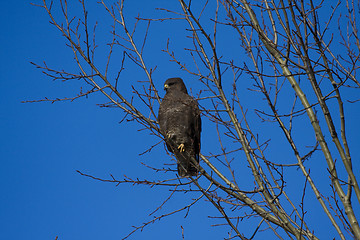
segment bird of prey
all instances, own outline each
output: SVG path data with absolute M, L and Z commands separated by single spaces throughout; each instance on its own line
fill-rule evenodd
M 171 78 L 166 80 L 164 86 L 166 93 L 160 105 L 158 116 L 159 123 L 161 132 L 164 136 L 168 150 L 174 154 L 177 160 L 178 165 L 177 167 L 179 176 L 183 177 L 192 176 L 196 176 L 198 172 L 200 145 L 201 121 L 200 112 L 197 101 L 188 94 L 185 84 L 181 78 Z

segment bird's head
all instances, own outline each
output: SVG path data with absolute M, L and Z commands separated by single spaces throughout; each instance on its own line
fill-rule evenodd
M 166 80 L 164 84 L 164 89 L 168 92 L 179 91 L 185 93 L 187 93 L 187 90 L 185 85 L 182 79 L 180 78 L 170 78 Z

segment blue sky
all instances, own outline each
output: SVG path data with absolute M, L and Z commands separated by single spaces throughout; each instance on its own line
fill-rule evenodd
M 41 63 L 45 60 L 54 66 L 67 67 L 71 52 L 66 48 L 60 35 L 49 23 L 49 19 L 42 9 L 32 6 L 26 1 L 3 2 L 0 19 L 3 23 L 0 39 L 1 58 L 0 85 L 3 90 L 0 96 L 1 108 L 0 126 L 2 134 L 0 140 L 0 186 L 3 192 L 0 197 L 0 238 L 9 240 L 26 239 L 53 239 L 57 236 L 61 239 L 120 239 L 132 231 L 132 227 L 152 218 L 147 216 L 167 198 L 169 192 L 164 190 L 154 191 L 148 187 L 127 185 L 116 187 L 112 184 L 100 183 L 78 175 L 77 170 L 106 178 L 110 173 L 121 178 L 125 174 L 129 176 L 142 178 L 151 176 L 152 172 L 141 166 L 139 153 L 144 151 L 154 142 L 147 134 L 137 131 L 138 127 L 131 122 L 123 125 L 118 124 L 123 115 L 119 110 L 99 108 L 96 103 L 105 102 L 102 96 L 91 96 L 74 102 L 44 103 L 21 103 L 21 101 L 39 99 L 46 97 L 63 97 L 77 94 L 78 85 L 51 81 L 29 62 Z M 130 239 L 165 239 L 181 237 L 181 224 L 185 229 L 185 234 L 198 239 L 206 231 L 213 236 L 222 236 L 224 232 L 207 227 L 212 221 L 207 218 L 209 211 L 194 206 L 194 215 L 198 214 L 195 228 L 184 218 L 185 212 L 170 217 L 150 226 Z M 165 206 L 165 210 L 174 210 L 189 200 L 179 197 L 178 201 Z M 146 155 L 140 159 L 145 162 L 150 161 L 154 156 Z M 166 160 L 164 153 L 159 161 Z
M 65 46 L 60 34 L 49 24 L 47 15 L 42 9 L 32 6 L 26 1 L 7 1 L 2 4 L 0 17 L 2 24 L 2 33 L 0 37 L 0 87 L 3 91 L 0 95 L 0 157 L 1 161 L 0 176 L 0 187 L 3 192 L 0 196 L 0 239 L 12 240 L 23 239 L 34 239 L 49 240 L 59 236 L 59 240 L 85 239 L 89 240 L 104 239 L 111 240 L 120 239 L 132 231 L 131 227 L 152 219 L 147 215 L 155 209 L 169 196 L 170 192 L 164 188 L 151 189 L 145 186 L 120 185 L 98 182 L 79 175 L 76 170 L 99 177 L 108 178 L 110 173 L 121 180 L 124 174 L 130 177 L 154 179 L 154 172 L 142 166 L 140 162 L 159 166 L 169 159 L 162 146 L 154 149 L 151 154 L 138 155 L 159 140 L 145 132 L 138 131 L 139 126 L 132 122 L 118 124 L 124 115 L 121 111 L 111 108 L 101 108 L 96 105 L 107 101 L 99 94 L 72 102 L 42 103 L 21 103 L 21 101 L 55 97 L 68 97 L 78 94 L 80 83 L 65 83 L 51 81 L 29 62 L 35 62 L 41 64 L 44 60 L 52 66 L 67 69 L 73 69 L 71 52 Z M 184 218 L 185 213 L 179 213 L 147 227 L 141 232 L 136 233 L 131 239 L 181 239 L 181 225 L 185 230 L 185 239 L 222 239 L 227 234 L 227 228 L 208 226 L 217 222 L 207 217 L 217 214 L 209 203 L 203 201 L 193 207 L 188 218 Z M 155 74 L 156 84 L 160 90 L 164 79 L 175 76 L 183 76 L 183 72 L 169 62 L 168 56 L 159 54 L 155 59 L 148 58 L 150 65 L 159 65 Z M 352 149 L 359 149 L 359 142 L 355 140 L 359 134 L 358 124 L 356 119 L 360 119 L 358 104 L 346 106 L 354 113 L 353 118 L 348 121 L 349 130 L 354 127 L 355 131 L 348 131 Z M 162 214 L 189 203 L 199 195 L 195 193 L 181 194 L 164 206 Z M 154 47 L 147 50 L 150 56 L 154 50 L 166 47 L 167 33 L 155 24 L 151 41 Z M 125 79 L 142 79 L 140 74 L 131 70 L 123 74 Z M 169 1 L 158 1 L 153 5 L 143 7 L 153 9 L 155 5 L 175 8 Z M 207 130 L 205 125 L 203 139 L 215 138 L 214 129 Z M 138 13 L 138 6 L 129 4 L 129 15 Z M 203 144 L 203 153 L 208 154 L 212 149 L 212 144 Z M 245 225 L 239 229 L 245 232 L 253 226 Z M 317 229 L 321 237 L 329 229 Z M 359 152 L 353 152 L 353 160 L 359 157 Z M 132 82 L 124 82 L 124 87 L 129 87 Z M 224 46 L 225 53 L 233 50 Z M 269 129 L 260 129 L 268 134 Z M 358 162 L 354 169 L 360 169 Z M 194 86 L 194 91 L 198 91 L 198 86 Z M 250 98 L 253 93 L 245 93 Z M 275 144 L 273 152 L 278 151 Z M 173 38 L 182 37 L 173 34 Z

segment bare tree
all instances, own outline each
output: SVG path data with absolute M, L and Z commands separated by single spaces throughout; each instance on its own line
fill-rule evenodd
M 242 0 L 192 1 L 178 0 L 177 9 L 158 8 L 161 18 L 142 16 L 126 19 L 126 1 L 99 1 L 98 7 L 106 10 L 107 15 L 100 17 L 109 19 L 111 31 L 109 39 L 99 38 L 97 32 L 96 14 L 87 11 L 85 0 L 70 4 L 81 6 L 82 12 L 70 12 L 67 0 L 59 0 L 59 5 L 44 1 L 40 5 L 50 17 L 50 23 L 58 29 L 73 53 L 78 70 L 71 72 L 36 64 L 51 79 L 65 81 L 82 80 L 84 90 L 76 96 L 62 99 L 48 99 L 36 100 L 51 102 L 73 100 L 97 93 L 104 95 L 106 99 L 101 107 L 114 107 L 124 112 L 124 119 L 135 121 L 149 134 L 154 135 L 154 143 L 149 149 L 163 145 L 157 122 L 157 111 L 161 98 L 156 87 L 161 85 L 165 79 L 156 80 L 152 77 L 157 67 L 147 65 L 148 59 L 156 57 L 145 55 L 152 26 L 178 21 L 184 23 L 185 28 L 176 30 L 189 40 L 179 47 L 180 42 L 169 38 L 161 54 L 167 54 L 171 62 L 180 67 L 199 89 L 195 94 L 200 104 L 204 124 L 215 131 L 219 138 L 203 141 L 203 145 L 211 141 L 216 147 L 210 152 L 202 152 L 200 176 L 181 179 L 177 178 L 173 165 L 166 164 L 161 167 L 145 166 L 153 169 L 156 180 L 140 180 L 141 176 L 120 180 L 114 176 L 104 179 L 81 172 L 80 174 L 97 180 L 120 184 L 130 183 L 147 185 L 158 191 L 154 186 L 164 186 L 173 192 L 162 204 L 176 197 L 176 193 L 186 191 L 198 192 L 198 196 L 192 203 L 172 212 L 166 212 L 134 229 L 128 236 L 153 222 L 180 211 L 187 211 L 195 204 L 211 204 L 219 213 L 218 219 L 230 229 L 228 238 L 253 239 L 261 231 L 269 231 L 269 235 L 281 239 L 320 239 L 307 222 L 308 207 L 311 203 L 320 205 L 319 214 L 325 214 L 332 224 L 323 228 L 334 228 L 338 235 L 329 237 L 336 239 L 360 239 L 359 216 L 355 211 L 360 206 L 359 172 L 354 172 L 346 130 L 346 119 L 353 117 L 346 109 L 352 104 L 358 107 L 358 92 L 360 85 L 357 79 L 360 65 L 360 44 L 357 25 L 360 12 L 360 3 L 348 0 L 329 3 L 309 1 L 274 1 L 270 0 L 250 1 Z M 127 66 L 142 72 L 144 77 L 139 80 L 122 78 L 122 73 Z M 239 227 L 239 221 L 251 221 L 254 226 L 252 234 L 244 234 Z M 122 90 L 122 85 L 130 82 L 133 92 L 129 99 Z M 103 51 L 97 50 L 98 44 L 108 47 L 106 57 Z M 292 157 L 284 159 L 285 152 L 290 153 Z M 178 45 L 174 52 L 173 41 Z M 154 211 L 162 211 L 160 206 Z

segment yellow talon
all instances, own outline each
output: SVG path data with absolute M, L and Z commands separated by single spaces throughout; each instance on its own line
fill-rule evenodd
M 184 147 L 185 148 L 184 144 L 180 144 L 178 147 L 178 150 L 179 148 L 180 152 L 184 152 L 185 151 Z

